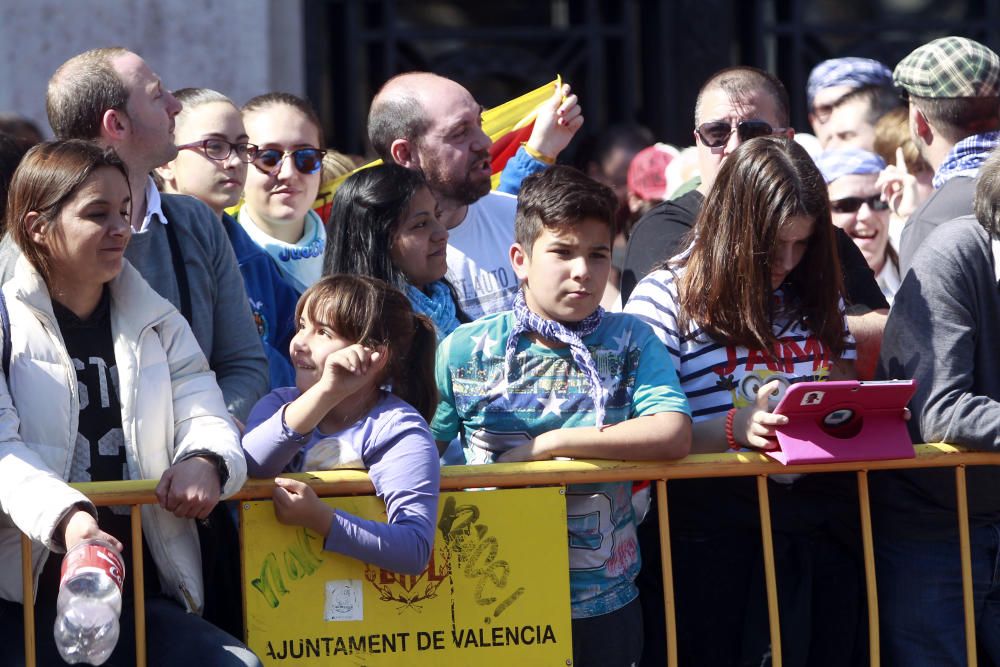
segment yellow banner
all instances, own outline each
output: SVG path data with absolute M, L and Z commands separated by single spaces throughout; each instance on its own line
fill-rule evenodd
M 435 546 L 429 566 L 418 576 L 402 575 L 321 549 L 323 539 L 307 530 L 278 524 L 270 501 L 243 503 L 243 573 L 248 646 L 268 665 L 463 666 L 556 665 L 572 664 L 565 497 L 562 487 L 456 492 L 441 494 Z M 369 496 L 325 499 L 331 506 L 368 519 L 385 521 L 385 506 L 378 498 Z
M 557 75 L 557 79 L 525 94 L 483 112 L 482 116 L 484 132 L 494 141 L 510 131 L 521 128 L 534 120 L 538 108 L 553 95 L 555 87 L 562 87 L 561 76 Z

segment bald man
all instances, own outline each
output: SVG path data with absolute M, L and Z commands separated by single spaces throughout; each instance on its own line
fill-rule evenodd
M 444 224 L 449 229 L 448 278 L 457 291 L 462 310 L 472 319 L 510 308 L 518 285 L 508 260 L 508 251 L 514 240 L 513 225 L 517 198 L 507 194 L 490 191 L 492 173 L 489 152 L 492 142 L 482 129 L 482 107 L 466 89 L 450 79 L 424 72 L 410 72 L 391 78 L 374 97 L 368 119 L 368 132 L 371 145 L 383 160 L 421 171 L 436 198 Z M 583 122 L 575 96 L 567 96 L 568 87 L 556 92 L 535 123 L 535 131 L 511 162 L 517 162 L 524 176 L 552 164 Z

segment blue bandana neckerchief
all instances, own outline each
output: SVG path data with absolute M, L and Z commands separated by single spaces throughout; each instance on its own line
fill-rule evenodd
M 958 142 L 948 154 L 933 177 L 932 184 L 935 189 L 942 187 L 944 183 L 956 176 L 964 176 L 975 177 L 979 169 L 1000 142 L 1000 132 L 992 131 L 970 136 Z
M 532 312 L 526 305 L 523 290 L 518 290 L 513 303 L 514 325 L 506 344 L 503 381 L 505 385 L 509 379 L 519 337 L 525 333 L 535 333 L 546 339 L 563 343 L 568 345 L 574 362 L 587 376 L 591 386 L 590 392 L 595 408 L 595 425 L 599 427 L 604 425 L 605 408 L 608 392 L 603 383 L 592 356 L 581 339 L 597 330 L 606 311 L 600 306 L 593 313 L 573 326 L 567 326 L 555 321 L 544 318 Z
M 413 308 L 417 313 L 424 314 L 432 320 L 435 326 L 438 342 L 442 340 L 459 326 L 454 298 L 450 289 L 441 279 L 425 286 L 429 294 L 411 285 L 407 285 L 407 296 Z

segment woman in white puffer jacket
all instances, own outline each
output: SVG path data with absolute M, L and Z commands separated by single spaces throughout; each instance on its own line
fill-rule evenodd
M 5 229 L 21 249 L 13 278 L 2 288 L 10 314 L 12 355 L 7 383 L 17 416 L 9 409 L 8 396 L 0 389 L 0 434 L 0 560 L 0 637 L 13 652 L 22 645 L 20 531 L 32 538 L 38 629 L 36 635 L 39 664 L 57 664 L 49 621 L 54 617 L 61 553 L 86 539 L 105 539 L 124 550 L 125 563 L 131 562 L 128 508 L 97 508 L 65 482 L 158 479 L 157 504 L 143 507 L 146 613 L 149 664 L 256 665 L 261 664 L 239 641 L 199 618 L 205 592 L 195 519 L 206 517 L 220 499 L 239 490 L 247 469 L 236 431 L 214 377 L 185 319 L 144 281 L 122 256 L 132 231 L 128 223 L 131 198 L 125 168 L 116 155 L 88 142 L 73 140 L 39 144 L 26 155 L 12 180 Z M 130 581 L 125 590 L 121 639 L 109 663 L 130 664 L 134 651 Z

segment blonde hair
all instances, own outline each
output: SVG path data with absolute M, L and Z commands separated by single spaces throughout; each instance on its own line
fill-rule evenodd
M 930 165 L 921 157 L 919 151 L 910 134 L 907 109 L 899 108 L 891 111 L 882 116 L 875 125 L 874 151 L 888 164 L 894 164 L 896 160 L 896 148 L 902 148 L 907 171 L 911 174 L 916 174 L 931 169 Z

